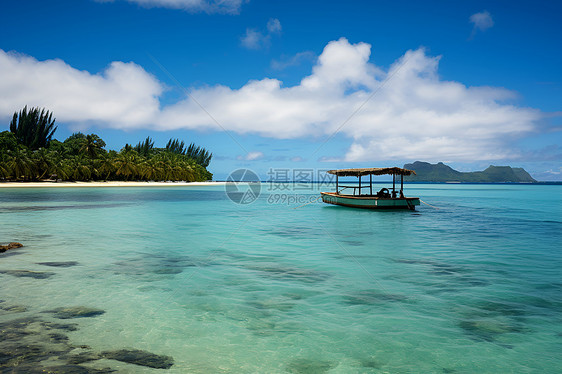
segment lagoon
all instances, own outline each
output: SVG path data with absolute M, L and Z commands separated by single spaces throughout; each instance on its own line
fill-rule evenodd
M 111 368 L 124 373 L 399 373 L 406 372 L 495 373 L 502 372 L 537 373 L 562 371 L 562 231 L 562 185 L 520 185 L 408 184 L 405 194 L 418 197 L 433 206 L 422 205 L 415 211 L 368 211 L 327 205 L 316 200 L 318 185 L 289 191 L 263 187 L 261 196 L 252 204 L 235 204 L 226 197 L 224 186 L 31 189 L 2 189 L 0 195 L 0 242 L 19 241 L 26 247 L 0 254 L 0 324 L 20 319 L 38 318 L 44 327 L 58 323 L 74 323 L 74 330 L 57 330 L 71 355 L 133 349 L 174 357 L 170 369 L 159 369 L 122 362 L 106 357 L 81 363 L 85 368 Z M 60 319 L 53 310 L 78 306 L 92 309 L 91 317 Z M 25 337 L 40 345 L 55 344 L 48 330 Z M 41 365 L 65 363 L 62 354 Z

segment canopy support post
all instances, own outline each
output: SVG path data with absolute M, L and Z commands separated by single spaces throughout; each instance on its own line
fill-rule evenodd
M 401 198 L 404 197 L 403 190 L 403 175 L 401 175 L 401 183 L 400 196 Z
M 359 174 L 359 195 L 361 195 L 361 174 Z
M 372 174 L 370 174 L 370 193 L 371 197 L 373 195 L 372 188 Z
M 393 181 L 392 196 L 394 198 L 396 198 L 395 184 L 396 174 L 393 174 Z
M 339 177 L 336 173 L 336 194 L 339 194 L 339 183 L 338 179 Z

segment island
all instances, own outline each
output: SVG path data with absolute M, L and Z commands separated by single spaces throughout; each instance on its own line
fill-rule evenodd
M 207 169 L 213 155 L 205 148 L 192 143 L 187 146 L 183 140 L 170 139 L 165 147 L 155 147 L 154 141 L 149 137 L 135 145 L 127 144 L 119 151 L 105 149 L 106 144 L 97 134 L 74 133 L 63 141 L 52 138 L 57 128 L 52 112 L 40 107 L 29 109 L 25 106 L 20 112 L 15 112 L 8 131 L 0 132 L 0 183 L 9 182 L 37 182 L 54 181 L 71 182 L 104 181 L 114 182 L 125 181 L 137 181 L 152 182 L 167 181 L 200 182 L 212 180 L 212 174 Z
M 537 181 L 526 171 L 522 168 L 513 168 L 509 166 L 495 166 L 491 165 L 483 171 L 469 172 L 460 172 L 441 162 L 434 164 L 426 162 L 417 161 L 410 164 L 405 164 L 403 168 L 415 171 L 416 175 L 411 175 L 405 178 L 405 181 L 416 182 L 455 183 L 453 182 L 464 183 L 536 183 Z

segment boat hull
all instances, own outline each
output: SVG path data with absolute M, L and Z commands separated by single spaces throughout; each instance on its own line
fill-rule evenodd
M 373 196 L 363 196 L 343 195 L 330 192 L 321 192 L 322 201 L 326 203 L 356 208 L 371 209 L 404 209 L 415 210 L 415 206 L 420 205 L 420 201 L 418 197 L 396 198 L 381 198 Z

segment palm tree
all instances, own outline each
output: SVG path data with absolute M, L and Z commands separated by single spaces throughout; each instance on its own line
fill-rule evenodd
M 150 156 L 151 153 L 154 147 L 154 141 L 149 137 L 147 137 L 144 142 L 139 142 L 133 149 L 140 155 L 146 157 Z
M 98 135 L 94 134 L 90 134 L 86 136 L 80 149 L 80 153 L 87 154 L 90 158 L 94 158 L 102 151 L 106 144 Z
M 160 159 L 156 157 L 151 157 L 153 158 L 148 159 L 139 166 L 142 172 L 142 178 L 146 180 L 153 180 L 155 181 L 162 180 L 163 172 L 163 163 Z
M 16 180 L 21 178 L 26 179 L 32 179 L 35 175 L 34 170 L 35 166 L 31 159 L 27 150 L 23 148 L 19 147 L 16 150 L 9 152 L 8 156 L 7 167 L 11 170 L 11 174 Z
M 52 118 L 52 113 L 44 109 L 36 108 L 31 108 L 29 112 L 26 105 L 19 113 L 15 111 L 10 126 L 10 130 L 16 137 L 18 142 L 28 147 L 33 150 L 46 147 L 50 142 L 53 135 L 57 128 L 55 125 L 55 119 Z
M 57 179 L 66 180 L 70 180 L 71 178 L 70 177 L 72 173 L 73 172 L 72 167 L 67 161 L 68 160 L 64 160 L 59 157 L 59 158 L 55 159 L 55 160 L 52 166 L 52 172 L 55 176 L 56 174 Z
M 10 177 L 11 171 L 6 162 L 3 157 L 0 161 L 0 178 L 5 179 Z
M 43 179 L 44 177 L 52 172 L 53 165 L 55 161 L 53 153 L 44 148 L 41 148 L 33 153 L 33 162 L 35 165 L 36 170 L 38 179 Z
M 138 166 L 137 168 L 138 160 L 138 155 L 136 151 L 128 151 L 119 154 L 115 161 L 116 168 L 115 173 L 118 176 L 124 176 L 125 180 L 129 180 L 129 177 L 137 175 L 138 171 Z
M 115 156 L 113 155 L 114 151 L 110 151 L 110 153 L 99 158 L 94 161 L 94 166 L 96 170 L 96 173 L 99 178 L 103 178 L 104 180 L 108 180 L 113 172 L 114 172 L 116 167 L 115 162 Z
M 185 155 L 191 158 L 200 165 L 206 168 L 209 164 L 213 155 L 203 147 L 197 146 L 193 143 L 191 143 L 185 152 Z
M 88 162 L 84 157 L 80 156 L 76 156 L 72 158 L 65 160 L 65 163 L 70 172 L 69 178 L 73 180 L 86 181 L 90 179 L 92 175 L 92 170 Z
M 184 155 L 186 150 L 185 149 L 185 142 L 178 139 L 170 139 L 167 144 L 166 147 L 166 151 L 177 154 Z

